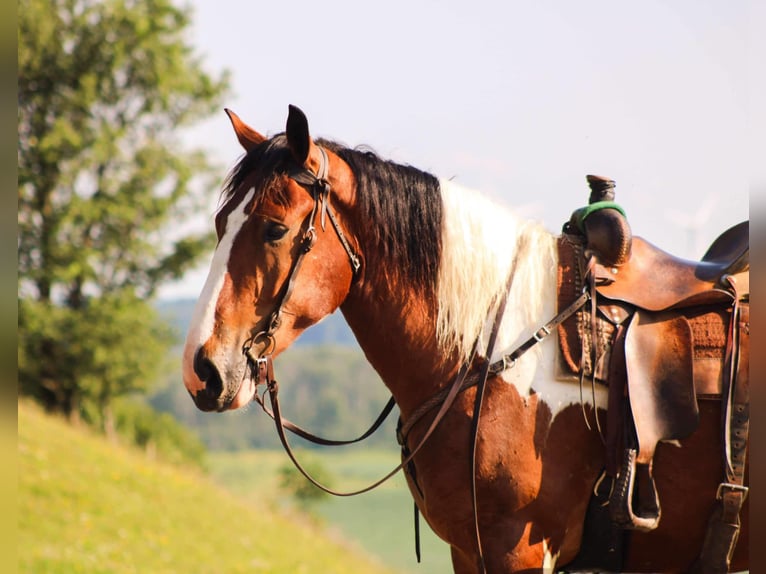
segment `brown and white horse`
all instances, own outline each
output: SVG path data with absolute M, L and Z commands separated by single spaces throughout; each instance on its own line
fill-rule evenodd
M 215 221 L 218 242 L 186 341 L 183 363 L 184 383 L 199 409 L 222 411 L 251 403 L 257 390 L 253 357 L 280 354 L 308 327 L 340 308 L 365 354 L 395 398 L 404 422 L 434 395 L 448 387 L 478 339 L 477 356 L 485 354 L 494 313 L 514 271 L 492 361 L 517 345 L 555 315 L 557 259 L 556 237 L 536 223 L 525 221 L 479 194 L 411 167 L 385 161 L 370 152 L 348 149 L 332 142 L 311 139 L 304 114 L 291 106 L 286 132 L 267 139 L 229 112 L 237 137 L 247 153 L 229 176 Z M 593 487 L 605 463 L 601 436 L 583 421 L 579 384 L 557 380 L 554 371 L 555 337 L 548 338 L 487 383 L 476 452 L 476 486 L 481 543 L 487 572 L 553 572 L 569 563 L 580 549 L 585 514 Z M 686 572 L 699 553 L 721 473 L 720 451 L 709 453 L 721 427 L 718 403 L 702 404 L 700 429 L 679 445 L 660 444 L 655 459 L 657 485 L 664 505 L 660 527 L 649 533 L 633 533 L 625 555 L 625 572 Z M 414 500 L 433 531 L 450 545 L 455 572 L 475 572 L 480 568 L 470 487 L 470 437 L 476 387 L 461 392 L 414 462 L 417 484 L 407 475 Z M 316 201 L 301 178 L 308 172 L 329 182 L 329 194 Z M 745 569 L 747 562 L 747 506 L 742 531 L 731 569 Z M 589 416 L 606 409 L 606 391 L 598 388 L 586 408 Z M 426 415 L 407 435 L 410 448 L 419 442 L 429 423 Z M 312 245 L 307 251 L 305 241 L 309 227 Z

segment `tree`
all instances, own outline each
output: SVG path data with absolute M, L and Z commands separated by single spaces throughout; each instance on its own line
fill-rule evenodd
M 18 201 L 19 382 L 21 391 L 35 396 L 50 408 L 77 418 L 84 400 L 97 404 L 105 420 L 110 401 L 116 396 L 147 387 L 154 379 L 171 339 L 149 302 L 161 283 L 181 276 L 211 245 L 211 233 L 181 233 L 179 224 L 202 205 L 203 196 L 194 190 L 212 187 L 213 168 L 201 150 L 186 149 L 178 140 L 182 129 L 215 110 L 229 83 L 226 72 L 217 78 L 207 74 L 185 38 L 190 17 L 169 0 L 20 0 L 18 14 Z

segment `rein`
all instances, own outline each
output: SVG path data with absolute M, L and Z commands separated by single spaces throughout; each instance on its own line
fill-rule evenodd
M 335 496 L 346 497 L 365 493 L 381 485 L 410 463 L 428 439 L 454 402 L 462 387 L 465 379 L 470 368 L 468 363 L 462 365 L 439 411 L 421 440 L 408 456 L 386 475 L 368 486 L 355 491 L 345 492 L 336 491 L 320 483 L 309 474 L 300 464 L 290 446 L 285 433 L 285 429 L 292 430 L 282 417 L 278 396 L 279 385 L 274 377 L 272 356 L 266 356 L 258 360 L 257 369 L 256 384 L 265 383 L 272 409 L 270 413 L 262 397 L 257 394 L 255 399 L 265 412 L 274 419 L 279 437 L 284 449 L 295 466 L 304 476 L 308 480 L 317 487 L 327 493 Z M 386 417 L 382 413 L 373 425 L 363 436 L 351 441 L 328 441 L 324 439 L 322 444 L 347 444 L 361 440 L 376 430 Z M 297 434 L 306 438 L 311 434 L 304 431 Z M 386 416 L 390 411 L 388 404 L 384 410 Z M 388 403 L 393 407 L 393 397 Z M 313 442 L 317 442 L 309 438 Z

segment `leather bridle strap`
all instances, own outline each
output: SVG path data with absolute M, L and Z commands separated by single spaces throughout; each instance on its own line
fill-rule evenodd
M 471 459 L 472 473 L 471 492 L 474 516 L 474 523 L 481 571 L 484 571 L 484 566 L 478 522 L 476 490 L 475 483 L 475 444 L 478 428 L 483 390 L 489 375 L 497 376 L 507 369 L 512 368 L 520 357 L 544 339 L 560 324 L 584 306 L 590 298 L 590 294 L 585 290 L 575 301 L 544 325 L 512 352 L 502 356 L 498 361 L 489 364 L 489 359 L 485 362 L 481 373 L 465 377 L 459 392 L 474 386 L 479 386 L 476 396 L 471 431 Z M 445 400 L 446 389 L 435 395 L 418 408 L 406 421 L 400 423 L 400 428 L 397 433 L 397 440 L 405 449 L 407 438 L 412 428 L 429 412 Z M 494 347 L 494 339 L 499 327 L 499 319 L 502 315 L 502 309 L 498 309 L 486 355 L 490 356 Z M 416 555 L 420 557 L 418 514 L 416 505 L 415 509 Z
M 252 341 L 257 341 L 260 335 L 270 340 L 270 346 L 265 349 L 262 353 L 269 353 L 273 350 L 272 345 L 275 346 L 273 335 L 280 325 L 282 309 L 291 296 L 294 289 L 298 272 L 306 255 L 311 249 L 316 239 L 316 235 L 311 221 L 313 217 L 313 210 L 312 213 L 307 219 L 309 222 L 309 226 L 306 230 L 299 246 L 299 252 L 293 263 L 277 307 L 272 311 L 267 322 L 267 329 L 253 336 Z M 252 357 L 246 353 L 248 357 L 252 360 Z

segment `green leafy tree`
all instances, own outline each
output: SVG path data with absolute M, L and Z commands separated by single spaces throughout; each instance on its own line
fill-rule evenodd
M 168 0 L 19 0 L 18 13 L 18 207 L 19 380 L 21 392 L 35 396 L 48 407 L 78 418 L 85 400 L 101 413 L 102 423 L 109 424 L 109 403 L 117 396 L 146 388 L 155 380 L 172 338 L 148 302 L 162 283 L 181 276 L 211 245 L 211 234 L 184 232 L 181 223 L 202 206 L 203 192 L 212 186 L 213 167 L 201 150 L 188 149 L 180 142 L 182 130 L 215 110 L 228 85 L 227 74 L 215 78 L 203 70 L 200 60 L 187 43 L 189 13 Z

